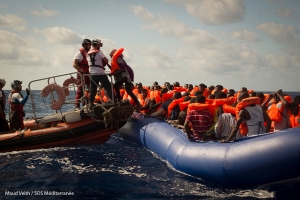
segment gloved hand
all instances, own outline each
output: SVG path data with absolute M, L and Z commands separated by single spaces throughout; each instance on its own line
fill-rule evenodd
M 30 95 L 30 92 L 28 88 L 26 88 L 26 91 L 27 95 Z

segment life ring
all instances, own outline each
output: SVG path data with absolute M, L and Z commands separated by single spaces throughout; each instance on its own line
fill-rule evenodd
M 79 80 L 74 78 L 75 77 L 71 77 L 71 78 L 66 79 L 63 84 L 63 89 L 65 93 L 66 96 L 69 96 L 70 92 L 69 89 L 69 85 L 72 84 L 77 84 L 75 85 L 79 84 Z
M 43 88 L 43 90 L 41 92 L 42 97 L 46 97 L 48 96 L 50 92 L 55 91 L 57 92 L 58 100 L 52 103 L 51 105 L 51 109 L 55 110 L 59 110 L 62 106 L 64 103 L 66 99 L 66 95 L 64 91 L 61 86 L 60 86 L 56 84 L 50 84 Z

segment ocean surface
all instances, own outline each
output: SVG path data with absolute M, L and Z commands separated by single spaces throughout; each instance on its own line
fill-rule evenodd
M 230 188 L 215 184 L 187 175 L 175 170 L 156 155 L 144 148 L 131 143 L 120 138 L 118 134 L 114 134 L 106 143 L 100 145 L 88 146 L 56 147 L 57 148 L 10 152 L 6 153 L 0 153 L 0 199 L 300 199 L 300 177 L 290 180 L 249 188 Z M 45 98 L 41 98 L 38 91 L 33 91 L 36 112 L 39 117 L 46 116 L 54 112 L 50 110 L 49 99 Z M 32 109 L 30 100 L 28 100 L 25 109 L 27 118 L 33 117 Z M 70 104 L 63 109 L 67 110 L 71 110 L 74 106 Z M 293 97 L 300 94 L 300 93 L 287 93 Z M 5 91 L 7 95 L 9 91 Z M 75 98 L 71 96 L 70 99 Z

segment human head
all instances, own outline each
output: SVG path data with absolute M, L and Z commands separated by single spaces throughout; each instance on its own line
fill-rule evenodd
M 251 92 L 249 96 L 252 97 L 256 97 L 257 96 L 256 92 Z
M 114 53 L 118 50 L 114 49 L 112 49 L 109 54 L 111 58 L 112 56 L 113 58 Z
M 240 92 L 247 92 L 247 88 L 246 87 L 242 87 L 240 90 Z
M 226 93 L 225 93 L 221 91 L 218 91 L 214 93 L 215 95 L 215 99 L 219 99 L 226 98 L 227 97 Z
M 210 94 L 208 97 L 208 99 L 215 99 L 215 95 L 214 94 Z
M 194 96 L 202 95 L 202 92 L 198 90 L 199 91 L 196 91 L 194 92 Z
M 183 97 L 190 96 L 190 93 L 188 92 L 184 92 L 182 95 Z
M 166 88 L 162 88 L 160 92 L 160 95 L 163 96 L 163 94 L 167 93 L 168 91 L 168 89 Z
M 262 92 L 258 92 L 257 91 L 256 96 L 260 98 L 260 104 L 262 104 L 265 98 L 264 94 Z
M 89 51 L 91 47 L 91 40 L 87 39 L 84 39 L 82 42 L 82 47 L 86 50 L 84 51 Z
M 294 102 L 298 104 L 299 106 L 300 104 L 300 95 L 298 95 L 294 97 Z
M 175 87 L 179 87 L 180 86 L 179 82 L 174 82 L 173 85 Z
M 153 83 L 154 86 L 157 86 L 158 84 L 157 80 L 156 82 L 155 80 Z
M 92 42 L 91 42 L 94 49 L 101 49 L 99 48 L 103 46 L 103 42 L 102 44 L 100 39 L 93 39 Z
M 169 82 L 165 82 L 164 85 L 166 87 L 167 87 L 171 84 Z
M 212 85 L 210 86 L 208 87 L 210 88 L 208 88 L 210 92 L 214 90 L 215 87 Z
M 188 84 L 184 84 L 184 88 L 188 89 Z
M 11 88 L 15 90 L 21 91 L 22 89 L 22 81 L 16 80 L 14 80 L 11 84 Z
M 299 112 L 299 107 L 297 103 L 295 102 L 291 102 L 293 103 L 289 103 L 289 108 L 291 112 L 294 116 L 297 116 Z
M 238 98 L 239 102 L 240 102 L 244 99 L 249 97 L 249 96 L 248 92 L 241 92 Z
M 194 87 L 192 86 L 194 85 L 190 84 L 188 86 L 188 90 L 191 91 L 192 91 Z
M 191 97 L 189 96 L 185 96 L 184 98 L 184 102 L 190 101 Z
M 199 85 L 200 90 L 203 94 L 203 91 L 206 90 L 204 89 L 208 87 L 204 84 L 202 83 L 200 84 Z
M 206 101 L 206 100 L 205 96 L 201 95 L 200 95 L 196 96 L 195 104 L 196 103 L 205 103 Z
M 0 89 L 2 89 L 6 84 L 6 83 L 5 79 L 0 78 Z
M 234 96 L 235 92 L 235 90 L 234 89 L 230 89 L 229 88 L 227 97 L 229 97 Z
M 142 94 L 144 98 L 146 98 L 148 94 L 148 90 L 146 89 L 142 89 Z
M 174 86 L 173 85 L 169 85 L 167 86 L 168 90 L 173 90 L 174 88 Z
M 215 91 L 222 91 L 223 90 L 223 86 L 221 85 L 216 85 L 215 89 L 217 90 Z
M 182 94 L 180 92 L 176 91 L 173 96 L 173 99 L 177 99 L 182 98 Z

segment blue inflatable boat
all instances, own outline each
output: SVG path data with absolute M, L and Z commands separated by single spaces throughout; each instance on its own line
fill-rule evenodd
M 118 131 L 124 139 L 141 145 L 152 151 L 172 165 L 175 169 L 198 178 L 227 186 L 240 187 L 245 187 L 261 185 L 293 178 L 300 176 L 300 128 L 290 129 L 270 134 L 264 134 L 256 136 L 243 138 L 230 143 L 210 142 L 190 142 L 184 133 L 162 120 L 154 118 L 146 118 L 141 114 L 137 114 L 132 116 L 124 126 Z

